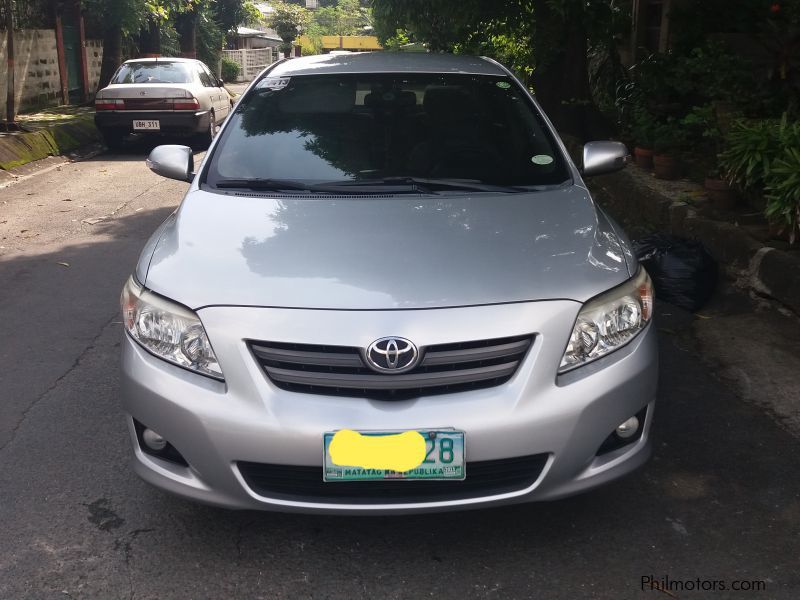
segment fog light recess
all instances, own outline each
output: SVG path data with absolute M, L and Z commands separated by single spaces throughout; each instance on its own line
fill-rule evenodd
M 139 446 L 142 452 L 148 455 L 177 464 L 181 466 L 188 467 L 188 463 L 176 448 L 166 440 L 163 436 L 134 419 L 134 425 Z
M 642 437 L 647 411 L 646 406 L 636 414 L 630 417 L 618 425 L 607 437 L 601 445 L 596 454 L 598 456 L 605 454 L 634 443 Z

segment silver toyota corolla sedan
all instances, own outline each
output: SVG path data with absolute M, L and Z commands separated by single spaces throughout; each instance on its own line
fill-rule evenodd
M 625 475 L 647 461 L 657 381 L 657 354 L 652 283 L 635 259 L 623 231 L 593 201 L 583 179 L 624 167 L 627 150 L 617 142 L 591 142 L 584 147 L 581 165 L 573 162 L 534 98 L 506 68 L 489 59 L 446 55 L 373 53 L 298 58 L 273 64 L 249 86 L 196 171 L 188 147 L 160 145 L 147 160 L 155 173 L 192 183 L 179 208 L 153 234 L 123 292 L 122 392 L 137 472 L 149 483 L 184 497 L 229 508 L 361 514 L 439 511 L 554 499 L 582 492 Z

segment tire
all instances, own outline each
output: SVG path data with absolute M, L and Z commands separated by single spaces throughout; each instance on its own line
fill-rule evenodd
M 207 130 L 198 135 L 198 142 L 203 146 L 207 148 L 211 144 L 219 129 L 214 112 L 212 110 L 209 114 L 209 124 Z
M 111 150 L 118 150 L 122 148 L 123 144 L 123 140 L 125 133 L 123 130 L 117 129 L 102 129 L 101 132 L 105 145 Z

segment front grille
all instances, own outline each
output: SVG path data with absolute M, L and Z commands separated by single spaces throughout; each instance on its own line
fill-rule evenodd
M 483 497 L 521 490 L 530 486 L 538 479 L 547 462 L 548 453 L 513 458 L 466 463 L 466 478 L 462 481 L 389 480 L 347 482 L 324 482 L 322 468 L 245 462 L 238 462 L 237 465 L 247 485 L 257 494 L 269 498 L 298 501 L 361 504 L 408 503 L 456 500 Z
M 513 376 L 532 343 L 533 336 L 523 336 L 430 346 L 419 350 L 422 357 L 418 366 L 402 374 L 379 374 L 366 366 L 360 348 L 269 342 L 249 342 L 252 352 L 272 382 L 280 388 L 295 392 L 394 400 L 480 389 L 503 384 Z

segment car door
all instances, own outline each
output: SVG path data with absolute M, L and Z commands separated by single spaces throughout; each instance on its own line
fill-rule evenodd
M 206 88 L 208 93 L 211 95 L 216 117 L 218 122 L 223 121 L 230 109 L 229 97 L 227 91 L 218 85 L 218 80 L 211 72 L 205 64 L 199 62 L 200 76 L 201 80 Z

